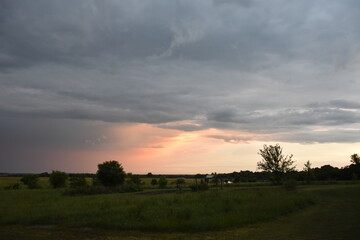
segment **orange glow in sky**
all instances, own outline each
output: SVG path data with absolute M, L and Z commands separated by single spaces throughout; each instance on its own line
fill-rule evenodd
M 85 171 L 95 172 L 98 163 L 112 159 L 119 161 L 123 165 L 126 172 L 145 174 L 149 172 L 156 174 L 187 174 L 221 172 L 229 172 L 245 170 L 256 171 L 256 163 L 261 159 L 257 152 L 265 144 L 276 144 L 277 142 L 250 140 L 257 138 L 254 134 L 236 131 L 224 131 L 216 129 L 210 129 L 199 131 L 186 132 L 177 130 L 160 128 L 147 124 L 126 124 L 109 129 L 109 142 L 97 150 L 72 152 L 68 157 L 74 159 L 78 159 L 78 168 L 83 169 L 86 162 Z M 350 164 L 349 156 L 358 149 L 358 144 L 327 143 L 323 144 L 303 144 L 279 142 L 285 155 L 293 154 L 297 169 L 301 170 L 304 164 L 308 159 L 317 168 L 328 163 L 339 168 Z M 239 136 L 250 139 L 249 141 L 235 140 L 229 138 L 232 136 Z M 229 137 L 227 141 L 213 137 L 221 134 Z M 73 162 L 71 167 L 76 169 L 77 165 Z

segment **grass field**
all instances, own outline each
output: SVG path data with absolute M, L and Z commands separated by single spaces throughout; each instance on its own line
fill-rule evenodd
M 358 203 L 360 196 L 360 188 L 358 184 L 338 185 L 318 185 L 302 187 L 296 192 L 287 192 L 279 188 L 265 187 L 230 189 L 197 193 L 151 195 L 134 193 L 128 194 L 113 194 L 89 196 L 62 196 L 62 190 L 43 189 L 37 190 L 0 190 L 0 239 L 205 239 L 342 239 L 357 239 L 360 233 L 358 226 L 358 219 L 360 215 L 360 207 Z

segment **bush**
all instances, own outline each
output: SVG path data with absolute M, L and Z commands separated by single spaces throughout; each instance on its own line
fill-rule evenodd
M 166 188 L 168 182 L 165 176 L 161 176 L 158 182 L 159 186 L 159 188 Z
M 195 192 L 196 191 L 205 191 L 209 189 L 209 187 L 207 183 L 203 181 L 199 181 L 201 182 L 198 184 L 193 184 L 189 186 L 191 190 Z
M 155 185 L 159 184 L 158 183 L 157 179 L 152 179 L 151 181 L 151 185 L 155 186 Z
M 58 188 L 65 187 L 66 185 L 67 176 L 65 172 L 57 171 L 52 171 L 49 178 L 50 184 L 53 188 Z
M 73 188 L 83 187 L 88 185 L 86 180 L 85 176 L 81 175 L 75 175 L 77 176 L 72 176 L 70 179 L 70 187 Z
M 129 192 L 136 191 L 141 191 L 142 189 L 142 185 L 143 183 L 141 179 L 138 175 L 131 175 L 130 179 L 128 179 L 124 187 L 128 189 Z
M 124 171 L 122 166 L 116 161 L 110 160 L 112 161 L 107 161 L 103 163 L 98 165 L 97 177 L 100 182 L 102 185 L 111 187 L 112 186 L 122 185 L 124 182 L 126 174 Z
M 39 178 L 38 175 L 32 174 L 27 175 L 23 176 L 20 180 L 22 182 L 26 185 L 27 185 L 29 189 L 32 189 L 39 188 L 39 186 L 38 182 Z

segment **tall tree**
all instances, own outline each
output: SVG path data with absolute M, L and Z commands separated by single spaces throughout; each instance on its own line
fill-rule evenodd
M 282 149 L 279 144 L 274 145 L 276 146 L 270 145 L 269 146 L 265 145 L 264 144 L 263 149 L 260 149 L 258 154 L 262 156 L 262 160 L 257 163 L 258 168 L 267 172 L 271 172 L 273 176 L 272 175 L 272 179 L 273 183 L 278 184 L 282 183 L 285 174 L 295 169 L 295 166 L 293 166 L 294 162 L 292 159 L 293 155 L 287 156 L 283 155 L 282 150 Z
M 98 165 L 97 177 L 100 182 L 105 186 L 115 186 L 123 184 L 125 179 L 126 173 L 125 173 L 121 164 L 116 161 L 112 160 L 110 160 Z

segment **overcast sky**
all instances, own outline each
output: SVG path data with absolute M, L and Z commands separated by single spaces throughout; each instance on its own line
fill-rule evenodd
M 0 0 L 0 172 L 38 172 L 56 169 L 72 172 L 94 172 L 98 163 L 112 159 L 119 160 L 128 171 L 136 173 L 156 172 L 161 173 L 192 173 L 196 172 L 254 170 L 259 159 L 258 150 L 264 144 L 279 143 L 284 146 L 284 152 L 298 157 L 298 165 L 310 159 L 315 165 L 328 164 L 344 166 L 349 164 L 349 156 L 360 149 L 360 1 L 354 0 L 295 1 L 289 0 L 256 1 L 250 0 L 130 0 L 93 0 L 52 1 L 44 0 L 23 1 L 17 0 Z

